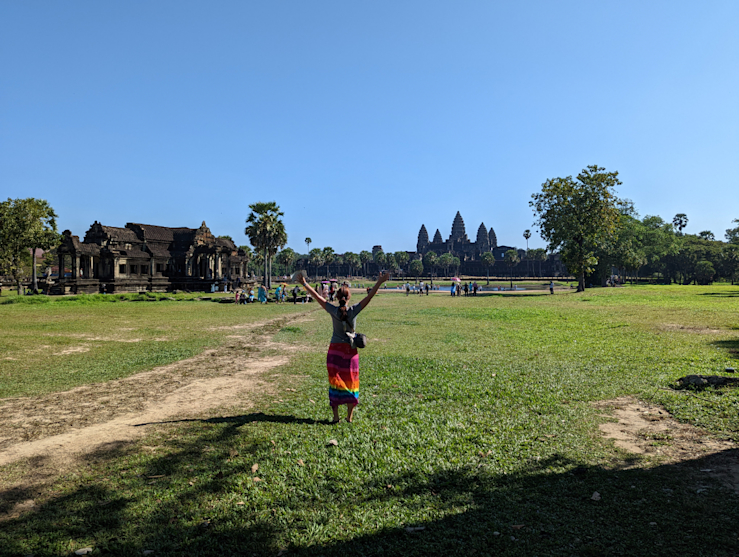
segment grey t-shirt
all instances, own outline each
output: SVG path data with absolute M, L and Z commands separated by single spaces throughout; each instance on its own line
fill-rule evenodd
M 333 334 L 330 343 L 351 343 L 351 339 L 346 332 L 354 332 L 356 325 L 356 316 L 361 312 L 361 302 L 347 308 L 347 321 L 342 321 L 339 317 L 338 307 L 327 302 L 325 306 L 326 311 L 331 315 L 333 324 Z

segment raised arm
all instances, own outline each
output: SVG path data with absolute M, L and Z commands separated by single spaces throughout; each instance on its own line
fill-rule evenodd
M 324 310 L 326 305 L 326 300 L 312 288 L 308 282 L 307 283 L 306 277 L 301 275 L 299 279 L 299 283 L 303 286 L 312 297 L 317 300 L 317 301 Z
M 368 294 L 365 298 L 360 301 L 360 305 L 362 310 L 367 306 L 373 297 L 377 292 L 380 286 L 390 278 L 389 273 L 385 272 L 379 276 L 377 281 Z

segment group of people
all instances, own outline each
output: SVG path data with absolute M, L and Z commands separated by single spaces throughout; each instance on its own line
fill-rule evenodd
M 405 290 L 407 297 L 412 292 L 415 294 L 423 295 L 425 293 L 427 296 L 429 293 L 429 291 L 433 289 L 433 286 L 430 286 L 429 283 L 424 283 L 422 280 L 418 286 L 418 287 L 407 282 L 404 285 Z
M 256 294 L 253 286 L 247 289 L 235 290 L 235 300 L 237 304 L 259 303 L 266 304 L 269 300 L 279 303 L 284 302 L 288 300 L 288 295 L 292 297 L 293 304 L 296 304 L 299 297 L 301 298 L 301 303 L 305 303 L 306 301 L 310 301 L 310 296 L 301 296 L 300 288 L 296 285 L 288 294 L 288 287 L 285 283 L 276 287 L 274 293 L 270 297 L 270 291 L 265 285 L 258 285 Z
M 465 296 L 476 296 L 478 291 L 482 289 L 480 287 L 475 280 L 475 282 L 463 283 L 461 282 L 453 283 L 451 287 L 451 296 L 461 296 L 462 294 Z

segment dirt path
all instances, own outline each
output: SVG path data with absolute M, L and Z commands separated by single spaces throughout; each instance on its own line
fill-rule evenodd
M 736 443 L 719 439 L 702 429 L 675 420 L 664 408 L 628 397 L 595 403 L 596 408 L 606 411 L 605 416 L 618 421 L 600 424 L 599 428 L 602 435 L 612 440 L 616 446 L 629 453 L 653 457 L 657 463 L 682 463 L 701 462 L 697 475 L 715 478 L 739 494 L 739 449 Z
M 27 487 L 73 466 L 83 454 L 136 440 L 150 431 L 148 424 L 197 416 L 211 409 L 243 402 L 244 396 L 257 390 L 275 388 L 259 378 L 265 371 L 286 364 L 296 348 L 290 345 L 274 343 L 271 339 L 274 333 L 287 324 L 311 319 L 306 312 L 257 323 L 223 328 L 229 341 L 218 348 L 206 351 L 195 357 L 164 366 L 123 379 L 83 386 L 69 391 L 34 397 L 7 399 L 0 407 L 0 467 L 28 458 L 32 464 L 22 481 L 13 483 Z

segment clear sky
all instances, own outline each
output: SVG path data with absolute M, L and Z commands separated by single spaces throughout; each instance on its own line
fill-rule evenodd
M 229 234 L 241 245 L 249 203 L 275 200 L 284 212 L 289 246 L 304 253 L 307 235 L 315 246 L 357 252 L 380 243 L 386 251 L 414 250 L 420 224 L 447 237 L 457 209 L 473 242 L 480 223 L 494 227 L 500 244 L 526 247 L 521 234 L 534 223 L 528 201 L 547 178 L 574 175 L 591 163 L 621 172 L 620 196 L 632 199 L 641 215 L 689 215 L 688 233 L 709 229 L 721 240 L 739 210 L 739 1 L 521 2 L 409 1 L 336 2 L 41 1 L 0 2 L 0 197 L 47 198 L 59 215 L 59 226 L 83 237 L 93 220 L 119 227 L 127 222 L 196 227 L 204 220 L 215 234 Z M 530 247 L 545 245 L 535 231 Z

